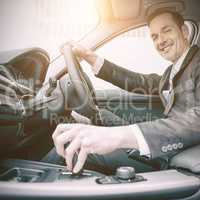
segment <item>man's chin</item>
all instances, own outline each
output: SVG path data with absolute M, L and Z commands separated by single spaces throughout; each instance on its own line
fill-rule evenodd
M 160 51 L 160 55 L 165 59 L 171 62 L 172 62 L 174 55 L 173 57 L 174 48 L 173 50 L 173 45 L 171 45 L 166 49 L 164 50 L 166 51 Z
M 162 51 L 161 55 L 164 59 L 169 61 L 172 62 L 173 62 L 173 54 L 172 56 L 170 52 L 164 53 Z

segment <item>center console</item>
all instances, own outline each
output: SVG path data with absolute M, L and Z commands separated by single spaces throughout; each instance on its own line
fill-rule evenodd
M 136 174 L 132 168 L 126 167 L 122 167 L 118 169 L 115 175 L 107 176 L 97 172 L 85 170 L 79 175 L 74 175 L 63 166 L 46 163 L 22 160 L 9 159 L 0 162 L 0 199 L 4 198 L 9 199 L 30 199 L 34 198 L 41 199 L 51 198 L 56 199 L 114 199 L 122 199 L 126 198 L 137 199 L 149 199 L 151 196 L 153 199 L 176 198 L 184 198 L 193 195 L 199 190 L 200 184 L 199 178 L 179 172 L 176 170 L 168 170 Z
M 103 176 L 99 173 L 91 171 L 84 170 L 81 174 L 77 175 L 75 175 L 70 172 L 63 166 L 46 163 L 32 161 L 22 160 L 17 160 L 9 159 L 11 160 L 6 160 L 1 162 L 0 165 L 0 181 L 10 183 L 52 183 L 67 182 L 70 180 L 85 180 L 92 179 L 92 180 L 96 177 L 100 177 Z

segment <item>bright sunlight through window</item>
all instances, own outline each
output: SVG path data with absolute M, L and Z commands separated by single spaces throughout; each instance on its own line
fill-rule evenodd
M 23 0 L 19 0 L 15 1 L 11 0 L 1 0 L 0 4 L 0 8 L 1 18 L 0 17 L 1 33 L 0 42 L 1 44 L 0 51 L 7 51 L 15 49 L 35 47 L 35 46 L 43 48 L 49 52 L 52 58 L 56 50 L 58 50 L 61 44 L 69 40 L 77 40 L 84 36 L 88 32 L 95 27 L 98 22 L 98 17 L 96 9 L 94 0 Z

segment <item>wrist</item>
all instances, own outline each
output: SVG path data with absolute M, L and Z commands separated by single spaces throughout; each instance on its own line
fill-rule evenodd
M 87 50 L 85 57 L 85 59 L 89 64 L 93 66 L 95 64 L 98 57 L 95 53 L 90 50 Z
M 120 148 L 133 148 L 138 149 L 138 144 L 135 136 L 134 135 L 133 130 L 129 127 L 131 126 L 122 126 L 124 127 L 119 127 L 121 128 L 119 140 L 119 144 Z

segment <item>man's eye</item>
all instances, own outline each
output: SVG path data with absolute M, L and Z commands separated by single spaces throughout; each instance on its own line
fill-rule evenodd
M 152 39 L 154 41 L 158 40 L 157 39 L 157 36 L 153 36 Z
M 166 33 L 171 32 L 171 29 L 165 29 L 164 32 Z

